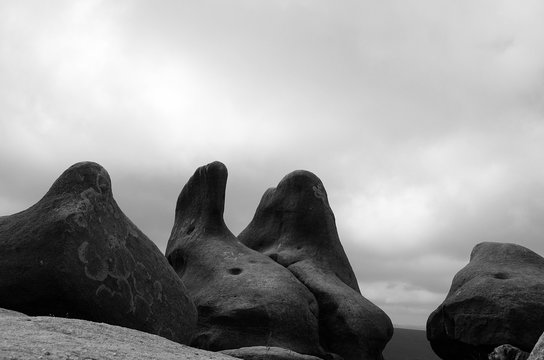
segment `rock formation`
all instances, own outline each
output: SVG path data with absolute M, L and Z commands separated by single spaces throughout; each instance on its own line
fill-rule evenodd
M 318 324 L 319 313 L 315 298 L 291 273 L 267 257 L 242 245 L 224 224 L 223 215 L 227 170 L 223 164 L 215 162 L 197 169 L 182 190 L 177 201 L 174 226 L 167 246 L 166 255 L 170 263 L 185 284 L 198 309 L 198 327 L 192 346 L 215 351 L 236 348 L 257 346 L 278 347 L 292 350 L 301 354 L 324 356 L 323 351 L 319 345 Z
M 526 352 L 531 350 L 544 330 L 544 258 L 524 247 L 515 244 L 486 242 L 476 245 L 471 254 L 469 263 L 455 275 L 449 292 L 445 300 L 430 316 L 427 323 L 427 336 L 435 353 L 445 360 L 453 359 L 486 357 L 496 346 L 503 344 L 510 344 Z
M 158 336 L 126 328 L 83 320 L 52 317 L 30 317 L 20 313 L 10 312 L 0 309 L 0 359 L 21 360 L 39 359 L 48 360 L 94 359 L 107 360 L 169 360 L 173 359 L 196 360 L 237 360 L 229 356 L 193 348 L 174 342 Z
M 321 344 L 327 351 L 338 354 L 347 360 L 374 359 L 381 359 L 383 349 L 392 336 L 393 328 L 390 319 L 384 312 L 361 295 L 354 274 L 338 237 L 334 216 L 328 203 L 327 194 L 319 178 L 310 172 L 302 171 L 295 171 L 284 178 L 277 187 L 266 191 L 250 224 L 238 237 L 242 243 L 266 255 L 292 272 L 315 296 L 319 305 L 319 320 Z
M 83 319 L 118 325 L 160 335 L 180 343 L 190 342 L 196 323 L 196 311 L 193 303 L 187 296 L 185 287 L 159 250 L 120 210 L 113 197 L 109 175 L 100 165 L 88 162 L 74 164 L 58 178 L 43 198 L 29 209 L 10 216 L 0 216 L 0 306 L 32 315 L 50 315 Z

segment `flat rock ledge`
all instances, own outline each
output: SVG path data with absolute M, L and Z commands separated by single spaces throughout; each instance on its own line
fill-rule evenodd
M 82 320 L 53 317 L 31 317 L 24 314 L 0 308 L 0 359 L 13 360 L 117 360 L 121 359 L 142 360 L 167 360 L 175 359 L 198 360 L 236 360 L 224 354 L 205 351 L 180 344 L 158 336 L 122 327 Z
M 236 349 L 222 350 L 219 352 L 244 360 L 322 360 L 321 358 L 309 355 L 301 354 L 284 348 L 263 346 L 255 346 L 251 347 L 245 347 Z M 342 360 L 340 357 L 333 357 L 331 354 L 330 359 Z

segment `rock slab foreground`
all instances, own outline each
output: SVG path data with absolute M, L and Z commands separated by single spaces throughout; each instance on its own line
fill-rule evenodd
M 174 342 L 159 336 L 122 327 L 76 319 L 72 319 L 52 317 L 30 317 L 20 313 L 0 309 L 0 359 L 21 360 L 83 360 L 122 360 L 126 359 L 137 360 L 168 360 L 175 359 L 198 360 L 234 360 L 234 358 L 220 353 L 216 353 L 193 348 Z

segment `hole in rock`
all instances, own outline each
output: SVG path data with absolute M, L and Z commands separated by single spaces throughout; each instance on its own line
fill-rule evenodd
M 191 224 L 188 228 L 186 232 L 187 235 L 190 235 L 195 229 L 195 228 L 194 224 Z
M 503 280 L 508 279 L 509 279 L 509 275 L 508 274 L 503 272 L 499 272 L 499 273 L 494 274 L 494 278 Z
M 239 275 L 242 271 L 242 269 L 240 268 L 230 268 L 232 269 L 228 269 L 228 272 L 233 275 Z

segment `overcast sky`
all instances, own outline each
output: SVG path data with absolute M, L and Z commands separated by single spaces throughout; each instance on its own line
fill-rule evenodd
M 124 212 L 164 251 L 172 227 L 176 198 L 195 168 L 217 159 L 229 168 L 225 219 L 236 235 L 250 222 L 262 194 L 294 169 L 313 171 L 325 184 L 341 238 L 364 295 L 387 312 L 396 325 L 424 326 L 430 312 L 443 301 L 455 273 L 467 263 L 472 246 L 483 241 L 516 242 L 544 255 L 544 1 L 419 0 L 415 1 L 319 0 L 72 1 L 2 1 L 0 8 L 0 215 L 18 212 L 37 202 L 61 173 L 73 163 L 86 160 L 98 162 L 110 172 L 115 198 Z

